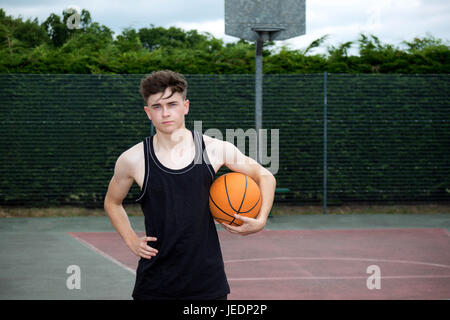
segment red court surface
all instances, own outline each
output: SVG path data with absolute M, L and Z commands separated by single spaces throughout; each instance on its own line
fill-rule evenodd
M 318 300 L 327 299 L 450 299 L 450 235 L 446 229 L 354 229 L 350 230 L 265 230 L 253 235 L 244 237 L 231 234 L 225 231 L 219 231 L 226 271 L 231 289 L 230 300 L 245 299 L 291 300 L 310 299 Z M 74 232 L 69 234 L 91 249 L 133 273 L 136 269 L 138 258 L 131 253 L 117 233 L 111 232 Z M 376 268 L 380 272 L 375 274 L 372 268 Z

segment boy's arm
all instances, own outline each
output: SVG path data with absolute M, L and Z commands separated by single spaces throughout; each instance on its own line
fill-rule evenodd
M 132 174 L 133 166 L 127 158 L 126 154 L 124 152 L 117 160 L 114 171 L 114 175 L 110 181 L 107 193 L 104 202 L 104 208 L 108 215 L 113 226 L 120 235 L 128 247 L 138 256 L 148 259 L 157 254 L 157 250 L 152 248 L 147 245 L 147 241 L 156 241 L 156 238 L 150 237 L 145 237 L 139 238 L 132 228 L 122 202 L 127 195 L 134 181 Z
M 235 215 L 236 218 L 241 220 L 244 222 L 241 226 L 237 227 L 222 224 L 228 231 L 245 235 L 257 232 L 264 228 L 269 214 L 273 204 L 276 185 L 276 180 L 272 173 L 251 158 L 244 155 L 239 149 L 229 142 L 223 142 L 224 152 L 224 164 L 233 171 L 245 174 L 252 178 L 258 185 L 261 192 L 262 202 L 260 211 L 256 219 L 249 218 L 238 215 Z

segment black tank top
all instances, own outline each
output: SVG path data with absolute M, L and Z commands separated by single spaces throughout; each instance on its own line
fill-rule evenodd
M 176 170 L 167 168 L 158 161 L 153 148 L 153 137 L 148 137 L 144 140 L 145 166 L 145 175 L 142 190 L 136 201 L 140 203 L 145 217 L 145 223 L 146 235 L 158 238 L 156 242 L 148 242 L 149 246 L 158 249 L 158 254 L 150 259 L 140 258 L 136 274 L 136 279 L 133 295 L 134 299 L 215 299 L 224 296 L 230 292 L 225 273 L 223 260 L 217 232 L 214 221 L 209 210 L 209 190 L 215 175 L 214 170 L 210 163 L 205 149 L 205 145 L 201 134 L 191 130 L 195 146 L 195 158 L 186 168 Z

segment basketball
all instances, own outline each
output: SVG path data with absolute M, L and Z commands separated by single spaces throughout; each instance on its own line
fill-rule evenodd
M 237 214 L 251 218 L 255 218 L 259 213 L 262 201 L 259 187 L 253 179 L 243 173 L 232 172 L 219 176 L 211 185 L 209 197 L 209 205 L 211 213 L 215 220 L 220 223 L 224 223 L 235 226 L 240 226 L 243 222 L 233 216 Z

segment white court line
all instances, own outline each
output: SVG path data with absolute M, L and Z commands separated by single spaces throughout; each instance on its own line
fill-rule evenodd
M 320 257 L 320 258 L 309 257 L 274 257 L 270 258 L 263 258 L 241 259 L 227 260 L 223 263 L 250 262 L 276 260 L 330 260 L 353 261 L 380 262 L 400 263 L 409 264 L 425 265 L 450 269 L 450 266 L 423 262 L 399 260 L 373 259 L 359 258 Z M 343 276 L 341 277 L 268 277 L 260 278 L 256 277 L 254 278 L 228 278 L 229 281 L 256 281 L 301 280 L 340 280 L 363 279 L 367 279 L 367 276 Z M 85 246 L 128 271 L 134 275 L 136 275 L 136 271 L 127 266 L 101 250 L 75 235 L 71 233 L 67 233 Z M 450 278 L 450 275 L 402 275 L 400 276 L 380 276 L 384 279 L 404 279 L 437 278 Z
M 136 271 L 127 266 L 116 259 L 87 242 L 86 241 L 71 233 L 68 233 L 69 235 L 77 240 L 85 246 L 104 257 L 105 258 L 116 264 L 135 275 L 136 275 Z
M 273 257 L 271 258 L 260 258 L 242 259 L 228 260 L 223 262 L 227 263 L 250 262 L 277 260 L 330 260 L 353 261 L 361 261 L 375 263 L 384 262 L 423 265 L 450 269 L 450 265 L 446 265 L 416 261 L 396 260 L 377 259 L 359 258 L 350 258 L 328 257 Z M 347 276 L 325 277 L 309 277 L 264 277 L 242 278 L 228 278 L 229 281 L 270 281 L 293 280 L 344 280 L 363 279 L 367 279 L 367 276 Z M 450 275 L 401 275 L 397 276 L 380 276 L 384 279 L 405 279 L 450 278 Z
M 367 279 L 367 276 L 340 276 L 336 277 L 282 277 L 252 278 L 228 278 L 228 281 L 272 281 L 277 280 L 275 281 L 288 280 L 342 280 Z M 399 276 L 380 276 L 380 279 L 418 279 L 425 278 L 423 279 L 430 278 L 450 278 L 450 275 L 425 275 L 421 276 L 411 275 L 403 275 Z
M 351 258 L 329 257 L 271 257 L 267 258 L 259 258 L 241 259 L 227 260 L 223 262 L 226 263 L 251 262 L 263 261 L 280 260 L 326 260 L 353 261 L 376 262 L 395 263 L 408 264 L 423 265 L 443 268 L 450 269 L 450 265 L 447 265 L 432 263 L 416 261 L 400 260 L 376 259 L 362 258 Z

